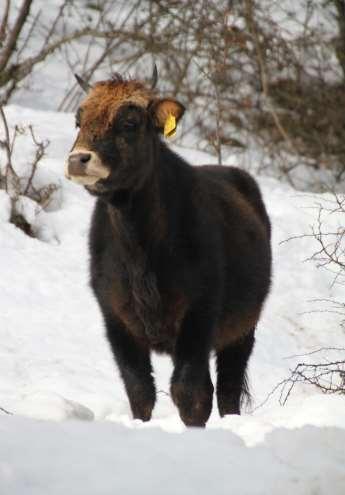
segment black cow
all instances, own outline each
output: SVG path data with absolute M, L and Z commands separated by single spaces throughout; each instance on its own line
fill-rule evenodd
M 172 133 L 185 108 L 173 98 L 160 99 L 152 88 L 136 80 L 125 80 L 117 74 L 112 80 L 99 82 L 90 88 L 77 113 L 78 136 L 66 165 L 66 177 L 86 187 L 97 199 L 90 232 L 91 284 L 103 315 L 108 339 L 123 379 L 134 418 L 150 420 L 156 397 L 150 355 L 151 351 L 168 353 L 172 357 L 174 369 L 171 381 L 171 395 L 185 425 L 205 426 L 212 409 L 213 388 L 209 371 L 210 352 L 214 349 L 217 360 L 217 401 L 220 415 L 239 414 L 241 399 L 247 395 L 246 366 L 254 345 L 254 333 L 264 301 L 269 290 L 271 269 L 270 224 L 257 184 L 245 171 L 236 168 L 214 166 L 192 167 L 167 146 L 160 134 Z

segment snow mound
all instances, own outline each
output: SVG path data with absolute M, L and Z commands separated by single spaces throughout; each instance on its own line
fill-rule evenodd
M 40 419 L 44 419 L 48 417 L 52 420 L 62 421 L 71 419 L 86 420 L 90 421 L 94 420 L 94 414 L 89 408 L 77 402 L 65 398 L 52 392 L 37 392 L 26 396 L 22 399 L 17 408 L 16 413 Z
M 264 495 L 268 494 L 291 495 L 343 495 L 345 483 L 344 461 L 345 455 L 345 431 L 335 428 L 324 428 L 306 427 L 291 431 L 279 429 L 268 435 L 265 443 L 249 449 L 235 433 L 223 431 L 204 431 L 192 428 L 181 434 L 168 434 L 156 429 L 134 431 L 122 426 L 105 423 L 86 424 L 78 422 L 50 423 L 3 416 L 0 420 L 0 494 L 5 495 L 54 495 L 70 494 L 77 495 L 112 495 L 116 494 L 169 495 L 230 495 Z

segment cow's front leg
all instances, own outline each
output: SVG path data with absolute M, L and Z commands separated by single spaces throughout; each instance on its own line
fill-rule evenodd
M 202 307 L 199 306 L 188 312 L 183 322 L 181 330 L 177 340 L 174 356 L 174 370 L 171 382 L 171 394 L 174 402 L 178 408 L 180 416 L 185 425 L 204 427 L 211 413 L 213 396 L 213 387 L 210 376 L 209 367 L 209 357 L 213 326 L 205 316 Z
M 143 421 L 149 421 L 155 404 L 156 395 L 149 350 L 139 344 L 120 322 L 111 317 L 106 317 L 107 336 L 109 341 L 123 380 L 131 408 L 134 419 L 140 419 Z

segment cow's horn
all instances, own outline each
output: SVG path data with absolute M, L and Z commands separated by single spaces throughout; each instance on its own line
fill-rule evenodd
M 74 74 L 75 77 L 78 83 L 83 90 L 87 93 L 92 87 L 93 86 L 81 78 L 78 74 Z
M 156 64 L 154 63 L 152 75 L 151 80 L 151 89 L 154 89 L 156 86 L 158 78 L 158 72 Z

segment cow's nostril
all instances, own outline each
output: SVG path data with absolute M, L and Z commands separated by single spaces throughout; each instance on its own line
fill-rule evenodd
M 86 173 L 86 164 L 90 161 L 91 157 L 91 153 L 74 153 L 69 156 L 68 163 L 68 171 L 70 175 L 81 176 L 85 175 Z
M 85 164 L 86 163 L 90 160 L 91 156 L 91 154 L 89 153 L 82 153 L 84 154 L 80 154 L 80 161 Z

